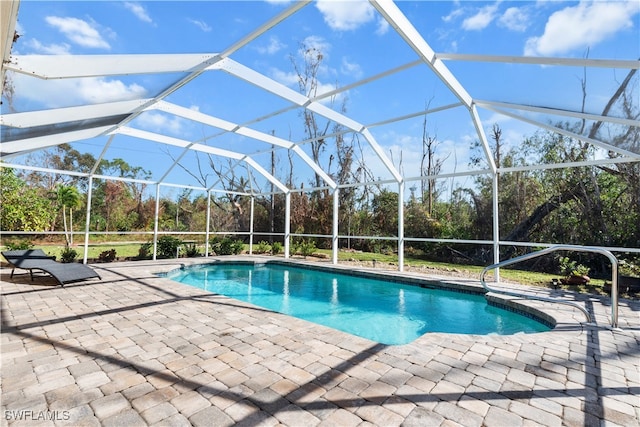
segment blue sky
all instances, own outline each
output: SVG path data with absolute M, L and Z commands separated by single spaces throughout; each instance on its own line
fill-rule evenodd
M 216 1 L 68 2 L 23 0 L 20 5 L 17 30 L 20 35 L 12 54 L 71 54 L 216 53 L 225 49 L 289 6 L 288 1 Z M 436 53 L 445 53 L 637 60 L 640 56 L 640 2 L 636 1 L 496 1 L 403 1 L 396 3 Z M 418 57 L 367 2 L 316 1 L 230 56 L 233 60 L 297 90 L 293 61 L 301 65 L 300 44 L 321 50 L 324 60 L 318 74 L 321 93 L 415 61 Z M 599 113 L 628 71 L 602 68 L 585 70 L 575 67 L 553 67 L 460 61 L 444 62 L 473 98 L 580 110 L 582 101 L 581 80 L 586 77 L 587 87 L 586 112 Z M 457 100 L 423 64 L 381 80 L 347 91 L 331 104 L 337 110 L 343 101 L 348 116 L 365 125 L 453 103 Z M 179 73 L 45 81 L 16 75 L 14 108 L 19 112 L 154 96 L 182 77 Z M 171 102 L 241 124 L 288 106 L 287 102 L 221 71 L 207 73 L 167 98 Z M 428 116 L 427 132 L 438 140 L 438 154 L 445 159 L 444 173 L 468 169 L 469 148 L 478 137 L 465 109 L 459 108 Z M 163 113 L 147 111 L 132 124 L 137 128 L 171 135 L 191 141 L 206 139 L 206 144 L 246 153 L 267 150 L 267 145 L 234 135 L 219 135 L 219 130 Z M 420 147 L 424 116 L 371 128 L 372 135 L 406 176 L 418 176 Z M 150 168 L 157 180 L 181 151 L 168 147 L 158 151 L 156 144 L 118 135 L 106 158 L 124 157 L 129 163 Z M 298 111 L 293 111 L 250 125 L 254 128 L 295 142 L 305 139 Z M 503 129 L 503 136 L 509 144 L 516 144 L 536 130 L 531 126 L 487 110 L 479 111 L 486 132 L 497 122 Z M 364 144 L 364 160 L 379 178 L 390 178 L 380 161 Z M 77 148 L 98 155 L 107 137 L 72 144 Z M 170 180 L 193 184 L 194 180 L 178 168 L 171 171 Z M 288 160 L 281 154 L 277 176 L 283 179 Z M 298 165 L 293 170 L 300 181 L 309 182 L 305 170 Z M 186 168 L 195 168 L 194 157 L 183 159 Z M 267 167 L 267 154 L 256 156 Z M 328 153 L 321 163 L 328 168 Z M 543 122 L 553 118 L 536 117 Z

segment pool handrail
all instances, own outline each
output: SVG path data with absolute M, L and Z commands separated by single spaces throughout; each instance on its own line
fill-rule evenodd
M 564 245 L 556 245 L 534 252 L 516 257 L 490 265 L 484 268 L 480 276 L 480 281 L 484 289 L 489 292 L 549 302 L 558 303 L 569 305 L 577 308 L 585 314 L 588 324 L 593 322 L 591 314 L 582 306 L 574 302 L 534 295 L 499 289 L 492 288 L 487 285 L 485 280 L 485 276 L 488 271 L 520 262 L 558 251 L 571 251 L 599 253 L 608 257 L 612 264 L 611 306 L 611 325 L 614 329 L 618 327 L 618 259 L 609 251 L 601 248 L 595 247 Z

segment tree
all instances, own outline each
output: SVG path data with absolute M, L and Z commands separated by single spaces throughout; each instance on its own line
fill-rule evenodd
M 428 210 L 428 206 L 417 202 L 414 198 L 407 203 L 404 210 L 405 219 L 404 222 L 404 231 L 406 236 L 418 238 L 439 238 L 442 231 L 442 226 L 439 221 L 435 220 Z M 424 245 L 415 245 L 419 247 Z
M 40 195 L 36 189 L 28 188 L 25 181 L 17 177 L 12 168 L 0 167 L 0 216 L 2 220 L 0 225 L 3 231 L 43 231 L 48 228 L 55 216 L 55 211 L 49 199 Z
M 489 175 L 482 175 L 475 178 L 477 189 L 465 189 L 471 199 L 475 210 L 475 215 L 473 219 L 473 224 L 475 231 L 474 238 L 481 239 L 488 239 L 492 234 L 493 224 L 492 220 L 493 216 L 493 177 Z M 503 166 L 503 148 L 502 131 L 498 125 L 494 124 L 492 128 L 492 138 L 489 142 L 489 146 L 495 164 L 498 168 Z M 472 148 L 479 154 L 471 156 L 470 165 L 488 169 L 489 163 L 484 154 L 480 141 L 476 141 Z M 503 175 L 499 175 L 498 178 L 500 191 L 499 196 L 504 197 L 502 189 L 505 179 Z M 517 157 L 517 153 L 510 153 L 507 157 L 512 158 Z
M 82 192 L 86 191 L 88 181 L 84 178 L 73 175 L 58 173 L 46 173 L 38 171 L 43 167 L 56 170 L 68 170 L 83 173 L 89 173 L 96 166 L 96 159 L 90 154 L 86 153 L 82 153 L 72 148 L 71 144 L 61 144 L 51 148 L 32 153 L 29 157 L 26 163 L 38 166 L 38 170 L 26 172 L 23 177 L 32 187 L 41 187 L 46 192 L 55 192 L 57 187 L 60 185 L 77 187 Z M 98 167 L 97 173 L 101 172 Z
M 436 151 L 438 144 L 437 137 L 429 134 L 427 130 L 427 115 L 425 112 L 423 123 L 422 146 L 422 151 L 420 177 L 427 176 L 425 189 L 425 179 L 421 179 L 421 193 L 423 204 L 426 200 L 427 211 L 430 216 L 433 216 L 434 204 L 437 197 L 436 179 L 433 177 L 439 174 L 446 158 L 440 158 L 436 156 Z M 428 102 L 425 109 L 428 109 L 429 104 Z
M 105 220 L 104 231 L 128 231 L 132 229 L 132 226 L 138 219 L 132 207 L 134 203 L 128 187 L 125 183 L 121 181 L 106 180 L 98 183 L 95 193 L 95 215 L 100 215 Z
M 541 174 L 543 188 L 551 192 L 544 201 L 533 210 L 531 215 L 515 226 L 509 236 L 516 241 L 527 236 L 551 214 L 560 210 L 570 202 L 573 207 L 561 211 L 566 219 L 573 218 L 571 222 L 565 221 L 554 230 L 571 239 L 565 241 L 579 244 L 610 245 L 614 243 L 611 239 L 615 235 L 610 226 L 618 221 L 608 221 L 604 207 L 601 180 L 603 171 L 617 175 L 624 182 L 628 176 L 631 185 L 627 188 L 640 196 L 640 187 L 637 183 L 637 164 L 619 164 L 616 169 L 591 166 L 576 168 L 566 168 L 547 171 Z M 527 146 L 532 147 L 540 153 L 538 163 L 558 163 L 584 161 L 594 157 L 595 148 L 589 144 L 556 134 L 548 132 L 526 142 Z M 620 105 L 620 110 L 627 118 L 638 119 L 640 112 L 631 93 L 637 89 L 632 83 L 638 70 L 634 69 L 630 71 L 606 104 L 601 114 L 606 117 L 616 105 Z M 639 132 L 637 127 L 629 126 L 624 132 L 611 138 L 618 146 L 632 151 L 640 146 Z M 557 127 L 569 130 L 579 134 L 584 134 L 587 123 L 583 120 L 577 123 L 557 123 Z M 633 203 L 633 195 L 622 218 L 636 217 L 640 211 L 640 203 Z M 587 136 L 591 139 L 597 138 L 603 126 L 603 120 L 597 120 L 590 128 Z M 583 111 L 586 97 L 586 76 L 582 79 L 583 101 Z M 566 236 L 566 232 L 573 232 L 577 230 L 575 223 L 580 223 L 579 235 Z M 633 231 L 633 235 L 640 235 L 640 231 Z M 616 157 L 614 153 L 609 153 L 609 157 Z M 613 188 L 621 188 L 617 184 Z M 558 235 L 552 235 L 557 239 Z
M 319 81 L 318 76 L 324 57 L 323 53 L 314 47 L 301 43 L 300 48 L 303 57 L 303 61 L 301 65 L 297 62 L 295 55 L 291 54 L 290 59 L 295 70 L 300 93 L 312 99 L 318 96 Z M 322 126 L 320 123 L 320 118 L 317 114 L 306 108 L 302 110 L 304 130 L 307 137 L 310 141 L 313 162 L 320 165 L 320 155 L 324 151 L 326 143 L 325 137 L 330 125 L 329 119 Z M 316 172 L 315 177 L 315 187 L 320 187 L 322 184 L 322 178 Z
M 382 189 L 380 193 L 373 198 L 372 202 L 373 222 L 376 234 L 382 236 L 398 236 L 398 193 L 383 189 Z
M 436 203 L 435 210 L 435 216 L 442 226 L 441 231 L 441 237 L 449 239 L 472 239 L 475 235 L 475 230 L 473 226 L 474 210 L 473 204 L 466 189 L 462 188 L 457 188 L 452 191 L 451 199 L 446 203 L 444 202 Z
M 303 109 L 302 114 L 304 134 L 311 148 L 311 157 L 314 162 L 325 170 L 332 179 L 340 185 L 348 184 L 367 174 L 368 170 L 362 158 L 362 150 L 356 133 L 351 139 L 345 139 L 344 126 L 326 119 L 309 109 Z M 320 75 L 323 71 L 325 55 L 319 48 L 301 43 L 299 50 L 300 56 L 289 55 L 295 72 L 300 93 L 313 100 L 321 95 Z M 309 216 L 304 226 L 305 232 L 329 235 L 332 230 L 332 214 L 333 200 L 328 189 L 312 191 L 308 197 L 308 206 Z M 340 221 L 350 222 L 358 196 L 358 190 L 344 186 L 340 189 L 338 204 Z M 329 99 L 330 105 L 340 101 L 338 112 L 345 113 L 347 98 L 343 95 L 338 101 L 334 96 Z M 321 156 L 332 139 L 335 145 L 335 149 L 328 159 Z M 316 172 L 312 184 L 316 189 L 323 185 L 322 177 Z M 356 148 L 360 148 L 360 161 L 357 156 Z M 304 202 L 301 198 L 297 202 Z M 331 129 L 331 135 L 327 134 Z
M 131 227 L 143 230 L 149 228 L 155 214 L 153 208 L 143 200 L 144 193 L 147 187 L 146 183 L 123 181 L 121 185 L 126 187 L 126 194 L 130 196 L 127 200 L 127 205 L 122 207 L 130 219 L 135 219 L 135 221 L 131 221 Z M 99 169 L 103 174 L 138 180 L 148 180 L 151 176 L 151 172 L 139 166 L 133 166 L 119 157 L 109 161 L 103 159 L 100 163 Z
M 80 195 L 76 187 L 61 185 L 57 187 L 56 194 L 57 205 L 62 207 L 62 212 L 66 245 L 68 246 L 73 245 L 73 209 L 80 206 Z M 69 228 L 67 225 L 66 207 L 69 207 Z
M 236 175 L 233 162 L 229 159 L 226 168 L 220 167 L 216 167 L 215 163 L 211 160 L 210 165 L 212 169 L 218 176 L 222 185 L 226 190 L 226 200 L 230 206 L 224 209 L 232 213 L 234 222 L 234 230 L 239 231 L 248 230 L 248 217 L 246 213 L 248 210 L 248 197 L 241 194 L 248 192 L 250 181 L 243 176 Z M 222 209 L 224 206 L 215 201 Z M 257 188 L 254 182 L 253 188 Z

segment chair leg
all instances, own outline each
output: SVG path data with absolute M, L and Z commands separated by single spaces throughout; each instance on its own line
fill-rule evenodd
M 13 268 L 11 272 L 10 278 L 14 278 L 13 277 L 15 271 L 15 268 Z

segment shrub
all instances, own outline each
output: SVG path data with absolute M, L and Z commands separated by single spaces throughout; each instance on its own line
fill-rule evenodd
M 191 243 L 187 245 L 185 245 L 185 253 L 186 257 L 196 257 L 200 256 L 200 252 L 196 244 L 195 243 Z
M 218 255 L 222 255 L 223 247 L 223 242 L 222 244 L 223 239 L 218 238 L 220 237 L 215 237 L 210 243 L 210 247 L 213 254 Z
M 377 240 L 366 240 L 362 242 L 362 246 L 361 250 L 366 251 L 364 252 L 378 253 L 382 253 L 382 251 L 383 245 L 381 241 Z
M 572 272 L 572 275 L 579 276 L 585 276 L 589 274 L 590 268 L 581 264 L 577 264 Z
M 34 245 L 28 240 L 24 239 L 20 239 L 22 240 L 11 241 L 6 243 L 6 246 L 7 250 L 25 250 L 32 249 Z
M 290 245 L 290 253 L 291 255 L 295 255 L 301 252 L 301 247 L 300 249 L 301 243 L 302 242 L 292 241 Z
M 115 261 L 116 257 L 116 252 L 115 248 L 110 250 L 104 251 L 99 254 L 98 259 L 101 262 L 111 262 Z
M 301 255 L 306 258 L 307 256 L 311 256 L 315 252 L 316 248 L 317 250 L 315 242 L 311 240 L 304 240 L 299 244 L 298 249 Z
M 255 252 L 259 254 L 269 253 L 272 249 L 268 242 L 264 241 L 261 241 L 256 245 Z
M 177 257 L 178 249 L 182 244 L 181 240 L 172 236 L 161 236 L 157 242 L 157 253 L 159 257 L 164 258 L 172 258 Z
M 243 252 L 244 248 L 244 244 L 242 240 L 237 240 L 232 243 L 232 250 L 233 254 L 240 254 Z
M 274 242 L 271 247 L 271 252 L 273 255 L 277 255 L 283 252 L 283 247 L 282 243 L 278 242 Z
M 230 238 L 226 237 L 222 239 L 216 238 L 212 241 L 210 245 L 213 252 L 217 255 L 233 255 L 240 254 L 244 248 L 244 243 L 240 240 L 234 240 Z
M 394 253 L 393 248 L 385 245 L 381 247 L 380 252 L 381 254 L 386 255 L 391 255 Z
M 579 276 L 586 276 L 589 272 L 589 268 L 583 265 L 571 260 L 567 257 L 563 257 L 559 259 L 559 264 L 560 270 L 562 275 L 567 276 L 567 277 L 572 275 Z
M 141 259 L 147 259 L 151 257 L 151 253 L 153 245 L 151 242 L 146 242 L 141 245 L 138 252 L 138 258 Z
M 633 261 L 625 260 L 624 259 L 619 261 L 619 271 L 620 275 L 640 277 L 640 263 L 636 265 Z
M 61 262 L 64 263 L 71 263 L 75 261 L 78 255 L 78 252 L 68 246 L 66 246 L 61 252 Z

